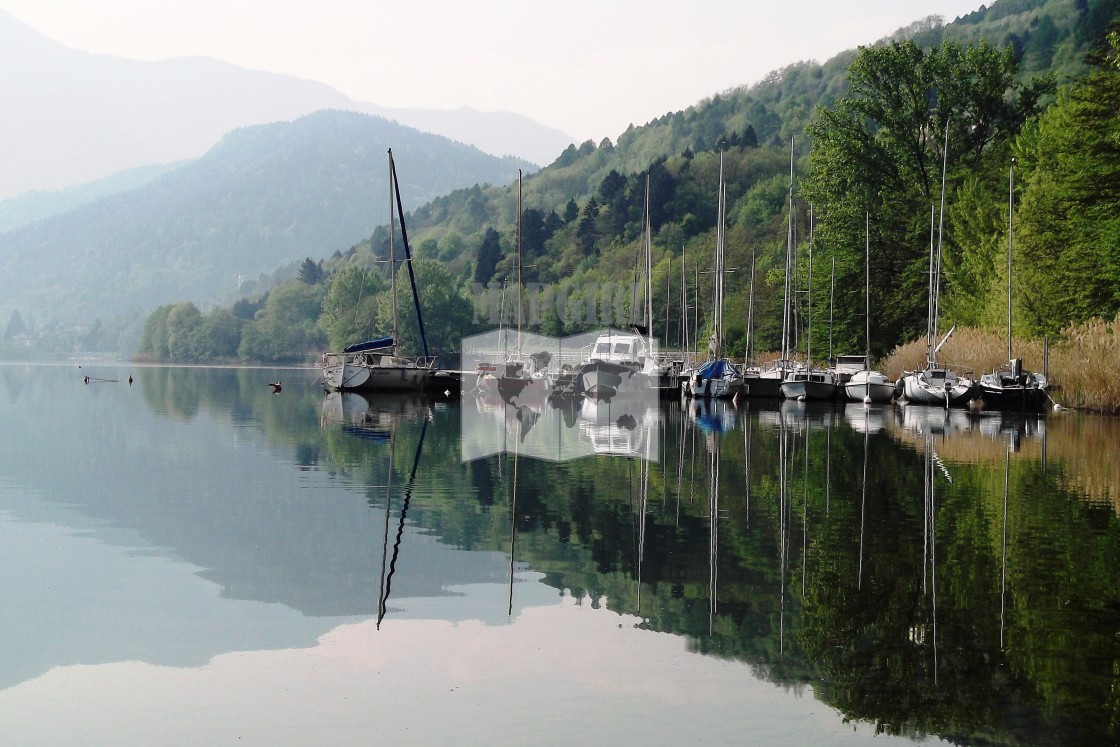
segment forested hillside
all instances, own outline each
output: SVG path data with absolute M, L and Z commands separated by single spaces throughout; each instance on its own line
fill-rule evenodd
M 1091 101 L 1120 75 L 1103 35 L 1116 14 L 1116 1 L 1003 0 L 945 27 L 929 18 L 874 46 L 843 54 L 823 64 L 801 63 L 777 71 L 755 86 L 723 92 L 607 141 L 571 146 L 546 168 L 524 180 L 522 238 L 524 280 L 546 286 L 539 330 L 564 335 L 593 326 L 577 311 L 605 283 L 632 280 L 648 172 L 654 243 L 655 331 L 672 345 L 681 340 L 681 264 L 691 312 L 702 336 L 711 313 L 712 264 L 719 154 L 723 150 L 728 193 L 727 265 L 738 270 L 727 277 L 725 351 L 743 352 L 752 276 L 758 350 L 778 349 L 790 184 L 790 144 L 795 141 L 793 205 L 797 288 L 807 289 L 810 236 L 813 244 L 813 325 L 801 309 L 798 345 L 811 327 L 816 351 L 862 350 L 862 257 L 865 225 L 870 222 L 874 305 L 888 310 L 873 330 L 873 351 L 880 354 L 924 331 L 931 208 L 944 246 L 943 323 L 997 324 L 997 297 L 1005 282 L 998 256 L 1006 241 L 1010 157 L 1019 158 L 1015 205 L 1023 226 L 1014 246 L 1023 257 L 1050 252 L 1024 274 L 1018 305 L 1035 311 L 1018 315 L 1024 333 L 1054 332 L 1089 315 L 1114 315 L 1117 303 L 1102 288 L 1118 261 L 1090 238 L 1055 235 L 1039 223 L 1048 213 L 1031 207 L 1054 173 L 1040 168 L 1037 140 L 1064 131 L 1067 164 L 1089 158 L 1110 174 L 1109 134 L 1118 130 L 1106 107 L 1062 121 L 1080 130 L 1046 125 L 1077 101 Z M 369 241 L 321 263 L 268 294 L 241 302 L 248 330 L 268 322 L 271 353 L 250 342 L 236 348 L 246 358 L 292 357 L 380 332 L 386 324 L 384 248 L 388 232 L 381 226 Z M 429 313 L 449 319 L 475 318 L 471 304 L 516 277 L 516 190 L 512 187 L 471 187 L 428 202 L 407 217 L 412 246 L 444 293 Z M 1078 305 L 1053 297 L 1067 247 L 1084 247 L 1078 266 L 1100 283 L 1070 282 L 1067 293 L 1084 296 Z M 458 339 L 490 321 L 483 316 L 445 333 L 436 347 L 453 352 Z M 1069 170 L 1064 195 L 1085 202 L 1094 190 L 1077 182 L 1086 172 Z M 159 325 L 145 340 L 147 353 L 176 358 L 157 339 L 170 333 Z M 944 220 L 939 216 L 946 122 L 949 128 Z M 297 337 L 285 338 L 297 306 L 308 312 Z M 1061 222 L 1063 230 L 1105 232 L 1105 225 Z M 1117 193 L 1098 193 L 1098 214 L 1106 214 Z M 190 355 L 203 358 L 215 353 L 199 338 Z M 403 178 L 412 166 L 403 154 L 396 159 Z M 835 325 L 827 325 L 834 284 Z M 548 300 L 558 296 L 569 300 L 563 309 Z M 261 338 L 258 329 L 240 342 Z
M 504 185 L 515 179 L 520 163 L 370 116 L 347 112 L 323 111 L 291 122 L 250 127 L 232 132 L 202 158 L 149 181 L 143 186 L 87 203 L 79 209 L 0 234 L 0 310 L 19 310 L 26 323 L 87 324 L 98 317 L 107 324 L 119 316 L 144 316 L 168 298 L 192 298 L 201 305 L 213 305 L 239 291 L 251 292 L 262 269 L 271 272 L 309 255 L 321 257 L 347 247 L 388 219 L 386 148 L 392 147 L 412 166 L 402 179 L 408 207 L 414 207 L 458 187 L 482 181 Z

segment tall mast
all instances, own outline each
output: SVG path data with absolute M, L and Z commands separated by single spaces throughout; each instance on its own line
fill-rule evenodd
M 831 259 L 830 282 L 830 294 L 829 317 L 829 353 L 828 358 L 830 366 L 833 358 L 833 337 L 834 315 L 835 268 L 835 257 Z
M 397 178 L 391 148 L 388 152 L 391 182 L 393 187 L 401 230 L 402 240 L 407 265 L 420 338 L 424 357 L 430 357 L 428 348 L 415 277 L 405 223 L 403 207 L 400 197 L 399 184 Z
M 396 217 L 394 213 L 395 204 L 392 180 L 389 182 L 389 214 L 390 218 L 389 237 L 389 261 L 391 281 L 392 315 L 392 335 L 394 347 L 399 344 L 398 327 L 398 301 L 396 291 L 395 233 Z M 390 168 L 392 167 L 392 156 L 389 150 Z
M 517 278 L 518 284 L 516 296 L 517 300 L 517 353 L 521 353 L 522 313 L 522 209 L 522 172 L 519 168 L 518 173 L 517 214 L 516 224 L 517 264 Z
M 747 331 L 747 338 L 744 352 L 745 356 L 745 364 L 753 363 L 754 329 L 754 317 L 753 312 L 756 252 L 752 246 L 751 271 L 749 289 Z
M 686 279 L 687 275 L 686 271 L 687 249 L 682 243 L 681 282 L 682 310 L 681 319 L 681 332 L 682 352 L 686 354 L 689 352 L 689 302 Z
M 870 313 L 869 290 L 869 210 L 865 214 L 865 367 L 870 371 Z
M 939 312 L 942 245 L 945 205 L 946 182 L 948 143 L 950 118 L 946 119 L 943 152 L 943 164 L 941 186 L 939 222 L 938 226 L 936 271 L 934 281 L 934 299 L 933 336 L 936 343 L 939 336 Z
M 1012 157 L 1009 173 L 1008 251 L 1007 268 L 1007 333 L 1008 357 L 1009 363 L 1013 358 L 1012 327 L 1012 269 L 1013 223 L 1014 188 L 1013 175 L 1015 159 Z
M 928 277 L 927 328 L 926 336 L 927 348 L 927 366 L 933 366 L 935 355 L 933 343 L 935 307 L 934 303 L 935 285 L 934 277 L 935 273 L 934 257 L 935 251 L 935 215 L 936 206 L 931 202 L 930 241 L 929 270 Z
M 784 288 L 784 300 L 782 326 L 782 345 L 781 354 L 783 375 L 789 354 L 790 301 L 790 276 L 793 251 L 793 200 L 794 178 L 794 139 L 791 138 L 790 177 L 788 195 L 788 214 L 786 260 Z
M 645 314 L 648 327 L 646 334 L 647 338 L 653 338 L 652 274 L 652 235 L 650 207 L 650 175 L 647 170 L 645 202 L 645 224 L 644 228 L 646 285 L 646 307 Z M 666 327 L 666 336 L 669 334 Z
M 666 297 L 665 320 L 665 343 L 667 349 L 670 345 L 670 300 L 672 271 L 672 256 L 669 252 L 668 260 L 668 264 L 666 276 Z
M 812 267 L 813 251 L 814 221 L 813 206 L 810 202 L 810 213 L 809 220 L 810 236 L 808 262 L 807 303 L 806 346 L 806 365 L 807 369 L 812 369 L 811 350 L 811 336 L 812 314 L 811 300 L 812 294 Z
M 726 188 L 723 171 L 723 151 L 720 155 L 720 168 L 718 206 L 716 286 L 717 290 L 715 314 L 717 341 L 716 357 L 719 358 L 722 354 L 723 318 L 723 308 L 724 292 L 723 287 L 725 263 L 724 259 L 725 245 L 726 201 Z

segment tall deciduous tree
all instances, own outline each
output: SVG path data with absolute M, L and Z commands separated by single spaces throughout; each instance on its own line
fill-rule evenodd
M 1015 274 L 1019 281 L 1021 316 L 1031 332 L 1055 333 L 1067 325 L 1098 316 L 1110 318 L 1120 310 L 1120 27 L 1108 34 L 1108 49 L 1084 80 L 1063 92 L 1058 101 L 1016 144 L 1026 187 L 1017 219 Z
M 426 260 L 415 260 L 414 264 L 418 297 L 424 322 L 429 351 L 433 355 L 447 354 L 459 350 L 462 337 L 472 332 L 473 308 L 470 301 L 460 293 L 456 279 L 442 263 Z M 397 282 L 397 304 L 399 319 L 398 336 L 401 348 L 414 354 L 422 353 L 409 282 Z M 388 290 L 378 297 L 378 315 L 384 319 L 390 319 L 392 314 L 392 294 Z
M 389 334 L 389 329 L 378 330 L 379 321 L 376 311 L 376 296 L 384 286 L 379 276 L 356 265 L 352 265 L 335 274 L 322 303 L 322 313 L 319 325 L 326 331 L 330 348 L 337 350 L 348 344 L 381 334 Z
M 866 214 L 870 213 L 871 235 L 873 353 L 883 354 L 896 344 L 923 334 L 926 325 L 931 206 L 940 203 L 942 163 L 949 163 L 948 197 L 967 175 L 1003 169 L 1003 160 L 990 157 L 1035 113 L 1041 96 L 1053 86 L 1047 77 L 1025 85 L 1016 82 L 1017 63 L 1010 47 L 1000 50 L 983 43 L 965 48 L 949 42 L 927 51 L 910 41 L 862 48 L 848 70 L 850 89 L 833 109 L 819 109 L 817 121 L 809 128 L 814 140 L 805 196 L 815 204 L 817 249 L 836 257 L 837 289 L 847 289 L 836 296 L 836 339 L 841 347 L 863 349 L 863 262 Z M 969 251 L 946 236 L 945 252 Z M 948 126 L 948 154 L 944 149 Z

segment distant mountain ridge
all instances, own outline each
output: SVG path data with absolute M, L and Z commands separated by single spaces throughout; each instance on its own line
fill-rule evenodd
M 197 158 L 231 130 L 247 125 L 292 120 L 317 110 L 336 109 L 376 114 L 471 145 L 496 156 L 513 155 L 538 165 L 551 161 L 572 139 L 563 133 L 513 113 L 485 113 L 467 109 L 440 111 L 392 109 L 354 100 L 322 83 L 248 69 L 209 58 L 179 58 L 152 62 L 132 60 L 70 49 L 50 39 L 0 9 L 0 99 L 5 113 L 0 122 L 0 200 L 35 190 L 56 190 L 92 181 L 133 168 Z
M 468 146 L 375 117 L 352 112 L 323 111 L 290 122 L 248 127 L 232 131 L 203 157 L 153 179 L 141 188 L 98 199 L 69 212 L 0 234 L 0 313 L 16 307 L 25 315 L 71 323 L 148 310 L 170 299 L 193 298 L 204 304 L 236 291 L 239 273 L 247 278 L 307 256 L 323 257 L 368 237 L 376 226 L 388 222 L 387 149 L 393 147 L 406 210 L 459 188 L 482 184 L 508 184 L 529 164 L 510 158 L 499 159 Z

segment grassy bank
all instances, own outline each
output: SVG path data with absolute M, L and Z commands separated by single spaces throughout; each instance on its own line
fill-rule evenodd
M 1105 413 L 1120 414 L 1120 313 L 1112 320 L 1095 319 L 1063 330 L 1061 339 L 1050 341 L 1048 369 L 1053 398 L 1063 406 Z M 938 361 L 960 372 L 972 371 L 976 378 L 1007 363 L 1007 338 L 1000 333 L 968 328 L 957 329 L 938 355 Z M 905 371 L 921 368 L 925 363 L 926 343 L 923 339 L 897 347 L 882 363 L 882 370 L 894 380 Z M 1042 341 L 1014 339 L 1014 355 L 1022 359 L 1025 368 L 1040 371 L 1044 368 L 1044 347 Z

